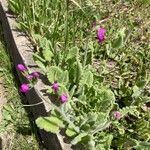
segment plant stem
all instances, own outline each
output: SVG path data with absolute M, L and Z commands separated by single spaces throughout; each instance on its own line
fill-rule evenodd
M 86 43 L 84 47 L 84 56 L 83 67 L 87 66 L 86 65 L 87 58 L 88 48 L 88 36 L 86 39 Z
M 64 104 L 62 105 L 61 106 L 61 113 L 65 121 L 70 125 L 71 125 L 71 128 L 72 126 L 74 130 L 78 133 L 79 133 L 79 129 L 71 122 L 73 121 L 69 121 L 71 120 L 66 116 L 64 109 L 65 104 Z
M 108 127 L 110 127 L 108 126 L 112 123 L 110 122 L 111 121 L 107 122 L 102 126 L 101 123 L 95 130 L 91 132 L 92 135 L 96 134 L 96 133 L 105 129 Z

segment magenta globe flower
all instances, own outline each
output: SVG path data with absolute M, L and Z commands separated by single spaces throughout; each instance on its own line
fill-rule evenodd
M 30 74 L 34 77 L 38 78 L 40 76 L 38 72 L 33 72 Z
M 27 93 L 29 90 L 29 85 L 24 83 L 20 86 L 20 91 L 23 93 Z
M 59 98 L 61 103 L 63 104 L 64 103 L 68 101 L 68 96 L 64 94 L 62 94 Z
M 18 64 L 17 66 L 17 70 L 21 72 L 23 72 L 27 69 L 26 68 L 23 64 Z
M 112 112 L 113 117 L 118 120 L 120 119 L 122 115 L 121 116 L 121 112 L 117 111 L 113 111 L 115 112 Z
M 59 84 L 57 83 L 53 83 L 51 88 L 55 91 L 53 92 L 57 92 L 59 89 Z
M 98 28 L 97 31 L 97 38 L 100 43 L 104 41 L 105 39 L 105 35 L 106 29 L 102 28 Z

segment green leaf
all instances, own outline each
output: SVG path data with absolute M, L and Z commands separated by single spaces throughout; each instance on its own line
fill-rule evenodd
M 73 96 L 77 87 L 75 84 L 69 92 L 70 97 L 74 97 Z
M 98 113 L 90 112 L 90 114 L 89 112 L 87 116 L 88 120 L 88 122 L 91 126 L 92 125 L 96 122 L 98 117 Z
M 70 137 L 72 137 L 76 135 L 77 134 L 75 130 L 69 125 L 66 131 L 66 135 Z
M 137 117 L 139 116 L 139 113 L 137 109 L 137 106 L 128 106 L 124 107 L 120 110 L 122 117 L 126 116 L 126 115 L 130 114 Z
M 99 144 L 96 146 L 96 150 L 107 150 L 105 149 L 103 144 Z
M 92 138 L 90 141 L 89 139 L 88 145 L 88 149 L 91 150 L 95 150 L 95 142 Z
M 82 65 L 78 59 L 77 58 L 77 63 L 75 71 L 75 74 L 76 78 L 74 79 L 77 79 L 73 82 L 78 83 L 79 83 L 79 81 L 81 77 L 83 72 L 83 68 Z
M 148 82 L 149 84 L 149 78 L 147 81 L 143 80 L 138 80 L 136 84 L 137 84 L 137 85 L 140 89 L 144 88 L 147 84 Z
M 107 114 L 103 113 L 99 113 L 98 119 L 97 120 L 94 126 L 95 127 L 92 131 L 92 133 L 93 135 L 99 132 L 100 131 L 104 130 L 110 126 L 111 122 L 107 120 Z
M 140 88 L 135 85 L 133 88 L 133 92 L 132 97 L 135 98 L 139 97 L 141 95 L 142 91 Z
M 144 141 L 149 141 L 150 139 L 150 122 L 145 120 L 142 118 L 140 119 L 139 119 L 134 123 L 136 124 L 136 128 L 135 129 L 140 138 L 146 140 Z
M 62 75 L 61 73 L 58 79 L 58 82 L 62 84 L 67 85 L 69 81 L 69 74 L 67 70 L 63 72 L 62 71 Z
M 118 38 L 114 41 L 112 45 L 114 49 L 115 48 L 121 48 L 124 44 L 125 32 L 125 28 L 123 28 L 119 31 L 118 36 Z
M 91 42 L 87 45 L 89 46 L 89 50 L 87 54 L 87 62 L 86 60 L 87 64 L 88 64 L 92 65 L 93 63 L 94 53 L 94 49 L 93 42 Z
M 113 135 L 111 134 L 109 134 L 104 137 L 106 141 L 105 144 L 106 144 L 105 148 L 109 150 L 110 149 L 113 138 Z
M 34 52 L 32 56 L 34 61 L 38 61 L 37 60 L 42 62 L 43 63 L 47 62 L 44 60 L 46 59 L 44 59 L 39 55 L 41 54 L 35 53 Z
M 53 89 L 51 87 L 47 89 L 47 93 L 51 93 L 49 94 L 53 93 Z
M 50 41 L 45 38 L 41 38 L 39 41 L 39 44 L 42 49 L 42 53 L 45 60 L 49 62 L 50 62 L 52 57 L 53 57 L 52 47 Z
M 86 69 L 83 73 L 82 77 L 80 81 L 81 86 L 82 85 L 86 85 L 90 88 L 93 84 L 93 73 L 91 71 L 87 70 Z
M 51 66 L 48 70 L 47 77 L 50 83 L 53 83 L 59 80 L 61 75 L 63 72 L 59 67 L 55 66 Z
M 12 116 L 9 114 L 11 113 L 6 110 L 3 110 L 3 116 L 4 120 L 11 121 L 12 120 Z
M 96 96 L 98 103 L 97 101 L 97 105 L 96 106 L 99 111 L 107 113 L 107 114 L 110 113 L 110 112 L 112 109 L 115 102 L 115 96 L 113 92 L 111 90 L 104 87 L 102 89 L 101 87 L 98 91 L 97 98 Z
M 59 133 L 60 129 L 60 128 L 64 128 L 64 126 L 63 121 L 57 118 L 57 117 L 52 116 L 50 117 L 39 117 L 36 121 L 37 126 L 41 129 L 43 129 L 48 132 L 51 132 L 56 134 Z
M 136 146 L 134 148 L 137 150 L 150 150 L 150 142 L 141 142 Z
M 119 133 L 120 134 L 122 135 L 125 134 L 125 128 L 122 126 L 117 126 Z
M 41 42 L 42 36 L 39 34 L 34 34 L 33 33 L 32 38 L 39 43 L 40 40 Z
M 40 67 L 45 73 L 47 70 L 45 66 L 42 62 L 37 60 L 37 61 L 34 62 L 38 65 L 39 69 Z
M 107 115 L 105 113 L 99 112 L 97 115 L 97 121 L 96 121 L 99 126 L 101 123 L 102 127 L 107 121 Z
M 53 57 L 53 54 L 50 49 L 46 49 L 46 48 L 42 50 L 43 55 L 46 61 L 50 62 L 52 57 Z
M 83 140 L 81 139 L 87 136 L 87 133 L 80 133 L 79 135 L 74 138 L 71 142 L 71 144 L 75 145 L 80 142 Z
M 129 150 L 133 149 L 136 144 L 137 146 L 137 141 L 135 139 L 129 138 L 125 140 L 122 148 L 125 149 Z
M 60 87 L 58 93 L 58 95 L 65 94 L 69 96 L 68 94 L 68 90 L 67 89 L 64 85 L 60 84 L 59 83 Z
M 72 59 L 78 57 L 79 53 L 79 51 L 78 47 L 74 47 L 70 49 L 67 55 L 66 60 Z
M 40 39 L 39 42 L 39 46 L 43 49 L 48 49 L 49 47 L 49 41 L 44 37 Z

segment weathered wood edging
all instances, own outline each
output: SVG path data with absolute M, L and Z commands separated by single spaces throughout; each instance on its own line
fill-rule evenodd
M 26 65 L 30 64 L 34 64 L 34 62 L 32 58 L 32 54 L 34 53 L 32 45 L 26 36 L 22 32 L 18 31 L 16 25 L 15 16 L 9 14 L 6 0 L 1 0 L 0 5 L 0 21 L 2 25 L 3 31 L 9 53 L 15 66 L 21 63 Z M 34 120 L 38 118 L 40 116 L 47 116 L 51 108 L 50 102 L 49 103 L 42 99 L 42 91 L 40 94 L 41 89 L 42 85 L 41 87 L 42 82 L 40 79 L 37 84 L 26 94 L 26 98 L 28 102 L 30 105 L 38 103 L 43 101 L 44 102 L 39 105 L 38 105 L 31 107 L 31 111 L 33 114 Z M 47 150 L 71 150 L 70 145 L 63 142 L 63 138 L 61 135 L 57 135 L 50 133 L 48 133 L 44 131 L 39 129 L 40 137 L 44 146 L 45 146 Z M 19 78 L 22 83 L 23 81 L 21 75 L 20 75 L 18 71 Z M 29 72 L 31 72 L 34 68 L 32 67 L 28 67 Z M 47 98 L 50 101 L 47 97 L 44 96 L 44 99 Z

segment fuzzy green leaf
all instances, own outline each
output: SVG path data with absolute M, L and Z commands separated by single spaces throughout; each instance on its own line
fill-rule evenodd
M 50 117 L 39 117 L 36 121 L 37 126 L 41 129 L 43 129 L 48 132 L 51 132 L 57 134 L 55 133 L 59 133 L 60 129 L 60 128 L 64 128 L 64 126 L 63 121 L 57 118 L 57 117 L 52 116 Z
M 53 54 L 50 49 L 43 49 L 42 52 L 44 57 L 46 61 L 50 62 L 52 57 L 53 57 Z
M 39 67 L 40 68 L 45 72 L 47 71 L 45 65 L 40 61 L 35 61 L 35 62 Z
M 98 104 L 96 105 L 98 110 L 102 112 L 104 112 L 108 114 L 112 109 L 113 106 L 115 102 L 115 96 L 113 92 L 111 90 L 104 87 L 104 88 L 99 89 L 98 92 L 97 98 L 98 100 Z
M 74 79 L 77 79 L 73 82 L 79 83 L 79 81 L 82 75 L 83 71 L 83 69 L 82 65 L 78 59 L 77 60 L 77 64 L 75 70 L 75 74 L 76 78 Z
M 133 115 L 137 117 L 139 116 L 139 113 L 137 109 L 137 106 L 129 106 L 125 107 L 120 110 L 122 117 L 123 117 L 129 114 Z
M 73 96 L 75 92 L 75 90 L 77 86 L 75 84 L 69 92 L 70 97 L 74 97 Z
M 70 49 L 67 55 L 66 60 L 73 59 L 73 58 L 77 58 L 79 54 L 79 50 L 78 47 L 74 47 Z
M 136 147 L 135 145 L 135 149 L 138 150 L 150 150 L 150 142 L 140 142 Z
M 64 86 L 64 85 L 60 84 L 60 89 L 59 87 L 58 95 L 65 94 L 67 94 L 69 97 L 68 92 L 67 88 Z
M 63 72 L 59 67 L 55 66 L 51 66 L 48 70 L 47 77 L 50 83 L 53 83 L 59 80 L 60 77 Z
M 62 71 L 62 75 L 61 73 L 58 79 L 58 82 L 62 84 L 67 85 L 67 84 L 69 81 L 69 74 L 67 70 L 63 72 Z
M 141 95 L 142 91 L 140 88 L 135 85 L 133 88 L 133 92 L 132 97 L 135 98 L 139 97 Z
M 114 49 L 115 48 L 121 48 L 124 44 L 125 30 L 125 28 L 123 28 L 119 31 L 118 36 L 118 38 L 114 41 L 112 45 Z
M 77 134 L 75 130 L 72 128 L 71 127 L 70 125 L 69 125 L 66 131 L 66 135 L 70 137 L 75 136 Z
M 81 142 L 83 137 L 87 136 L 87 133 L 80 133 L 79 135 L 74 138 L 71 142 L 71 144 L 75 145 L 80 142 Z
M 33 55 L 32 56 L 34 61 L 40 61 L 44 63 L 46 62 L 45 59 L 42 58 L 39 53 L 33 53 Z
M 87 70 L 85 71 L 84 71 L 81 79 L 80 82 L 81 85 L 86 85 L 90 88 L 93 84 L 93 73 L 91 71 Z

